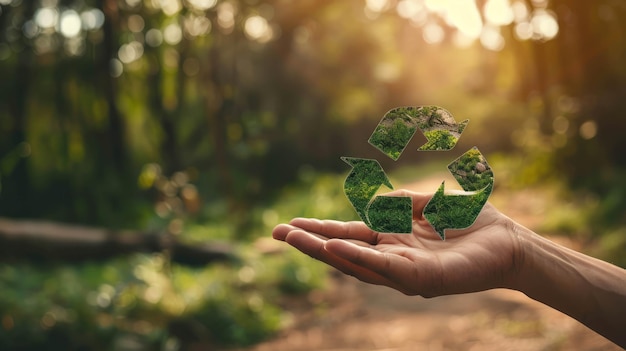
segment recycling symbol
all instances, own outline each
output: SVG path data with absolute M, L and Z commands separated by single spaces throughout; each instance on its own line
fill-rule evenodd
M 447 168 L 465 192 L 446 195 L 443 181 L 423 211 L 423 216 L 444 241 L 446 229 L 463 229 L 472 225 L 489 198 L 493 189 L 494 181 L 493 171 L 477 147 L 472 148 L 450 163 Z M 416 107 L 400 107 L 390 110 L 385 114 L 368 140 L 368 142 L 396 162 L 418 129 L 423 133 L 427 140 L 417 151 L 450 151 L 455 147 L 469 120 L 457 122 L 447 110 L 437 106 L 420 106 Z M 352 167 L 344 183 L 345 194 L 361 219 L 372 230 L 385 233 L 411 233 L 413 214 L 412 199 L 408 197 L 376 195 L 382 184 L 393 190 L 392 184 L 378 161 L 374 159 L 347 157 L 340 158 Z

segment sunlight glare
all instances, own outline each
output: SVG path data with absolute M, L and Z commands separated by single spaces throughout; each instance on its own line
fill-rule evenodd
M 424 3 L 427 9 L 442 16 L 450 26 L 456 28 L 466 36 L 475 39 L 479 37 L 482 31 L 483 23 L 475 1 L 471 0 L 458 0 L 454 1 L 450 0 L 426 0 Z
M 455 46 L 460 48 L 464 48 L 469 47 L 475 42 L 475 38 L 471 38 L 467 36 L 462 32 L 458 31 L 456 31 L 453 36 L 452 39 Z
M 483 25 L 480 14 L 474 1 L 463 1 L 454 6 L 449 9 L 449 18 L 455 27 L 469 37 L 477 38 L 481 34 Z
M 48 7 L 43 7 L 38 9 L 34 17 L 36 23 L 40 28 L 45 29 L 54 28 L 58 21 L 59 15 L 57 9 Z
M 187 0 L 188 3 L 193 7 L 198 10 L 203 11 L 210 9 L 216 5 L 217 4 L 217 0 Z
M 76 36 L 80 33 L 82 25 L 80 17 L 76 11 L 72 10 L 67 10 L 62 13 L 60 21 L 59 29 L 62 35 L 67 38 L 71 38 Z
M 144 51 L 143 45 L 137 41 L 132 41 L 132 42 L 122 45 L 118 51 L 118 57 L 121 62 L 125 64 L 128 64 L 139 59 L 143 55 Z
M 488 0 L 484 7 L 484 14 L 487 22 L 493 25 L 498 26 L 504 26 L 508 25 L 513 22 L 514 18 L 513 10 L 508 0 Z
M 244 25 L 244 31 L 246 35 L 249 39 L 264 42 L 270 40 L 272 35 L 272 31 L 267 20 L 263 17 L 256 15 L 254 15 L 247 18 Z
M 152 28 L 147 31 L 145 35 L 145 40 L 148 45 L 152 47 L 157 47 L 162 44 L 163 40 L 163 36 L 160 30 L 155 28 Z
M 589 120 L 587 121 L 586 121 L 580 126 L 579 131 L 580 136 L 584 139 L 587 140 L 594 138 L 596 136 L 598 128 L 597 127 L 597 123 L 593 120 Z
M 179 0 L 159 0 L 159 4 L 164 14 L 168 16 L 172 16 L 178 13 L 182 9 L 182 5 Z
M 130 15 L 127 20 L 127 24 L 128 28 L 131 32 L 136 33 L 142 32 L 145 26 L 145 21 L 142 16 L 136 14 Z
M 444 38 L 445 33 L 442 27 L 434 23 L 430 23 L 423 27 L 423 38 L 426 43 L 431 44 L 436 44 L 442 42 Z
M 521 22 L 515 25 L 514 32 L 517 38 L 521 40 L 527 40 L 532 38 L 533 34 L 533 29 L 530 23 L 526 22 Z
M 511 6 L 513 13 L 515 21 L 519 23 L 520 22 L 525 22 L 529 20 L 529 11 L 525 3 L 521 1 L 515 1 Z
M 104 14 L 98 9 L 92 8 L 92 9 L 84 11 L 80 14 L 82 25 L 84 30 L 92 30 L 99 29 L 104 23 Z
M 482 32 L 480 37 L 480 41 L 484 48 L 494 51 L 499 51 L 503 49 L 505 44 L 505 41 L 503 37 L 500 32 L 499 27 L 485 26 Z
M 398 15 L 406 19 L 410 19 L 419 16 L 422 11 L 423 13 L 424 7 L 421 1 L 417 0 L 402 0 L 398 2 L 396 9 Z
M 382 12 L 388 8 L 389 6 L 389 0 L 366 0 L 366 10 L 367 10 L 378 13 Z
M 203 15 L 198 16 L 191 14 L 184 19 L 184 27 L 186 32 L 193 37 L 200 36 L 206 34 L 210 31 L 212 26 L 211 22 L 208 18 Z
M 179 43 L 182 39 L 182 30 L 180 26 L 176 23 L 173 23 L 164 28 L 163 33 L 163 38 L 166 43 L 170 45 L 175 45 Z
M 450 6 L 449 0 L 425 0 L 424 4 L 431 12 L 440 13 L 445 11 Z
M 234 6 L 229 2 L 221 2 L 217 9 L 217 16 L 218 24 L 224 29 L 228 30 L 232 29 L 235 23 L 235 14 L 236 10 Z
M 558 24 L 554 15 L 547 11 L 543 10 L 537 10 L 534 14 L 531 23 L 534 33 L 538 35 L 542 39 L 549 40 L 553 38 L 558 34 L 559 28 Z

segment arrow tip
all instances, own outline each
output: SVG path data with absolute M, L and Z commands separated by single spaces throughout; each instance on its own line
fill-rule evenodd
M 340 159 L 349 165 L 353 167 L 354 167 L 354 162 L 353 162 L 355 159 L 356 158 L 348 157 L 342 156 L 344 157 L 340 157 Z
M 440 186 L 424 208 L 423 215 L 427 220 L 435 232 L 439 235 L 442 240 L 445 240 L 445 225 L 440 225 L 440 217 L 443 211 L 438 207 L 443 203 L 443 199 L 445 190 L 445 181 L 442 181 Z

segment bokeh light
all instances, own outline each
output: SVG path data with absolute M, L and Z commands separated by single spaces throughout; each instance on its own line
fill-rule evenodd
M 137 60 L 143 56 L 144 50 L 143 46 L 140 42 L 136 41 L 131 42 L 123 45 L 119 48 L 118 53 L 118 57 L 121 62 L 125 64 L 131 63 Z
M 219 4 L 217 8 L 217 20 L 220 27 L 224 30 L 228 31 L 232 30 L 235 24 L 235 19 L 236 9 L 232 3 L 227 1 Z
M 183 35 L 182 34 L 182 30 L 178 23 L 172 23 L 170 24 L 164 28 L 163 33 L 163 38 L 166 43 L 170 45 L 175 45 L 179 43 L 182 39 Z
M 531 24 L 533 29 L 534 35 L 541 39 L 548 40 L 552 39 L 558 34 L 559 28 L 555 15 L 545 10 L 540 9 L 535 11 L 531 20 Z
M 81 12 L 81 20 L 83 29 L 88 30 L 95 30 L 101 28 L 104 23 L 105 17 L 101 10 L 93 8 L 85 11 Z
M 310 288 L 318 275 L 306 256 L 296 265 L 285 255 L 274 255 L 285 267 L 266 263 L 265 252 L 283 252 L 273 246 L 260 250 L 256 238 L 266 237 L 274 225 L 300 215 L 351 220 L 355 216 L 339 185 L 346 178 L 338 154 L 368 155 L 371 129 L 389 107 L 434 104 L 448 107 L 457 117 L 472 119 L 465 142 L 478 139 L 500 170 L 501 192 L 537 182 L 570 179 L 594 186 L 592 175 L 623 177 L 624 171 L 610 163 L 621 158 L 619 93 L 624 81 L 623 7 L 616 1 L 480 0 L 345 0 L 338 1 L 238 0 L 0 0 L 0 71 L 5 107 L 0 109 L 0 210 L 4 216 L 50 219 L 101 226 L 129 227 L 156 234 L 158 244 L 174 238 L 195 244 L 211 239 L 235 241 L 246 257 L 233 269 L 225 265 L 184 270 L 175 250 L 92 262 L 82 267 L 61 268 L 66 273 L 87 269 L 74 279 L 31 278 L 48 267 L 35 268 L 11 282 L 0 296 L 0 305 L 12 307 L 0 320 L 6 334 L 21 328 L 43 340 L 57 332 L 94 337 L 88 345 L 103 345 L 114 337 L 116 345 L 173 350 L 189 342 L 169 328 L 180 321 L 192 321 L 204 333 L 225 324 L 207 348 L 222 344 L 221 334 L 235 333 L 224 348 L 254 344 L 249 335 L 272 336 L 264 327 L 285 325 L 280 311 L 262 321 L 215 322 L 222 306 L 228 306 L 224 318 L 266 316 L 282 293 L 271 289 L 296 284 L 296 290 Z M 60 296 L 34 291 L 39 308 L 6 299 L 22 298 L 23 290 L 13 289 L 28 277 L 35 287 L 60 281 Z M 382 166 L 393 172 L 409 167 L 405 181 L 427 171 L 429 159 L 414 155 Z M 598 189 L 609 188 L 610 181 L 600 178 Z M 15 269 L 13 264 L 5 264 L 0 275 Z M 267 279 L 270 270 L 281 283 Z M 65 298 L 73 291 L 77 291 L 75 300 Z
M 59 14 L 57 8 L 43 7 L 38 9 L 34 17 L 36 23 L 40 28 L 45 29 L 53 29 L 57 24 L 59 18 Z
M 512 23 L 514 19 L 514 12 L 512 7 L 508 0 L 488 0 L 484 8 L 484 14 L 486 21 L 492 25 L 497 26 L 504 26 L 508 25 Z
M 588 140 L 594 138 L 596 135 L 598 130 L 597 123 L 593 120 L 587 120 L 580 125 L 579 132 L 580 136 L 584 139 Z
M 189 35 L 191 38 L 205 35 L 210 33 L 212 26 L 211 22 L 208 18 L 203 15 L 198 15 L 190 14 L 184 18 L 184 25 L 185 33 Z
M 246 35 L 249 39 L 261 42 L 265 42 L 269 41 L 272 37 L 272 29 L 269 24 L 267 20 L 263 17 L 256 15 L 248 17 L 245 21 L 244 26 L 244 30 Z
M 129 30 L 134 33 L 138 33 L 142 32 L 145 26 L 145 22 L 142 16 L 136 14 L 132 14 L 134 15 L 129 16 L 127 20 Z
M 188 3 L 197 10 L 204 11 L 208 10 L 212 8 L 217 4 L 217 0 L 187 0 Z
M 441 26 L 435 23 L 431 23 L 424 26 L 423 31 L 423 38 L 426 43 L 431 44 L 436 44 L 442 42 L 445 36 L 445 32 Z
M 148 45 L 152 47 L 157 47 L 162 44 L 163 40 L 163 36 L 162 32 L 158 29 L 154 28 L 151 28 L 146 32 L 145 36 L 145 40 Z
M 66 10 L 61 15 L 59 27 L 61 34 L 67 38 L 71 38 L 76 36 L 80 34 L 82 25 L 81 19 L 79 15 L 76 11 L 72 10 Z

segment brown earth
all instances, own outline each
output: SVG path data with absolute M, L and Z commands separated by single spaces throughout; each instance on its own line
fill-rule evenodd
M 602 351 L 621 350 L 621 348 L 595 333 L 572 318 L 531 299 L 519 292 L 501 289 L 463 295 L 447 296 L 429 299 L 406 296 L 389 288 L 366 284 L 333 270 L 326 290 L 312 292 L 306 296 L 285 298 L 283 307 L 291 317 L 291 324 L 272 339 L 245 350 L 250 351 L 313 350 L 341 351 L 356 350 L 420 350 L 433 351 L 446 350 L 521 351 L 531 350 L 554 351 L 561 350 Z M 530 191 L 512 193 L 508 191 L 506 198 L 496 190 L 491 201 L 505 213 L 527 227 L 534 228 L 539 224 L 542 207 L 547 205 L 541 194 Z M 441 181 L 441 177 L 433 177 L 404 187 L 413 190 L 436 189 Z M 550 237 L 566 246 L 581 250 L 581 245 L 574 241 L 558 237 Z

